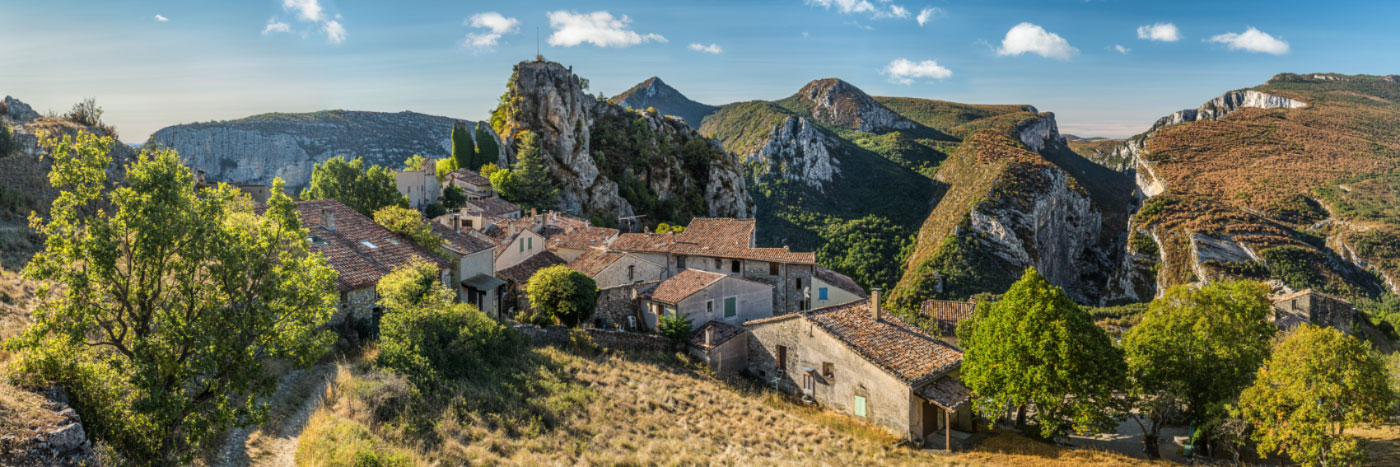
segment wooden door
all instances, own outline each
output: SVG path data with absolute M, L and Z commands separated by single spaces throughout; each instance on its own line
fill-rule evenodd
M 781 345 L 777 347 L 778 355 L 778 371 L 785 373 L 787 365 L 787 347 Z

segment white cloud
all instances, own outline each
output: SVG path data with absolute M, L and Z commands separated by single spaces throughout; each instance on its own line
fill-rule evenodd
M 332 20 L 324 23 L 323 26 L 323 31 L 326 35 L 329 42 L 335 44 L 340 44 L 345 40 L 346 32 L 343 26 L 337 21 Z
M 1128 54 L 1132 50 L 1120 44 L 1116 44 L 1111 48 L 1121 54 Z
M 915 18 L 919 26 L 923 26 L 933 19 L 946 13 L 941 8 L 933 7 L 924 7 Z
M 154 17 L 155 21 L 160 22 L 167 22 L 169 18 L 162 16 L 164 15 L 156 14 Z
M 262 32 L 263 35 L 268 35 L 272 33 L 286 33 L 291 32 L 290 25 L 284 22 L 278 21 L 274 18 L 270 18 Z
M 916 78 L 945 79 L 951 76 L 952 72 L 947 68 L 937 64 L 935 60 L 924 60 L 917 63 L 904 58 L 898 58 L 889 63 L 881 73 L 889 77 L 890 82 L 908 85 L 913 83 Z
M 1150 25 L 1145 25 L 1137 27 L 1137 38 L 1142 39 L 1166 42 L 1177 42 L 1180 38 L 1180 34 L 1178 29 L 1173 23 L 1165 22 L 1167 23 L 1160 22 Z
M 590 43 L 599 47 L 627 47 L 649 41 L 668 43 L 666 38 L 658 34 L 651 33 L 643 35 L 629 29 L 630 17 L 624 15 L 616 18 L 606 11 L 600 11 L 589 13 L 580 13 L 560 10 L 547 13 L 553 31 L 548 40 L 549 44 L 555 46 L 573 47 L 584 43 Z
M 694 51 L 715 54 L 721 54 L 723 51 L 721 47 L 714 43 L 708 45 L 704 45 L 700 43 L 691 43 L 688 48 Z
M 1062 60 L 1068 60 L 1078 53 L 1078 49 L 1070 45 L 1067 41 L 1057 34 L 1049 32 L 1037 25 L 1027 22 L 1022 22 L 1009 30 L 1002 42 L 1001 46 L 997 51 L 998 55 L 1020 55 L 1026 53 L 1033 53 L 1044 57 Z
M 301 20 L 313 22 L 319 22 L 324 19 L 324 12 L 318 0 L 283 0 L 283 8 L 287 11 L 295 11 Z
M 500 38 L 504 35 L 518 32 L 519 20 L 515 18 L 506 17 L 496 12 L 485 12 L 473 15 L 467 20 L 466 24 L 472 27 L 485 29 L 485 31 L 467 34 L 465 44 L 470 47 L 480 49 L 491 49 L 498 45 Z
M 1276 38 L 1253 27 L 1248 27 L 1244 33 L 1226 33 L 1210 37 L 1209 42 L 1219 43 L 1227 45 L 1229 49 L 1277 55 L 1287 54 L 1290 50 L 1290 45 L 1281 38 Z
M 829 10 L 834 9 L 843 14 L 864 14 L 874 19 L 897 18 L 907 18 L 911 16 L 909 10 L 899 4 L 893 4 L 888 0 L 880 0 L 881 7 L 867 0 L 806 0 L 807 4 L 821 7 Z

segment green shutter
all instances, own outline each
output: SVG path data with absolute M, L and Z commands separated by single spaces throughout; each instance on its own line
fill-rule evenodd
M 866 397 L 859 395 L 854 395 L 854 414 L 859 417 L 867 417 L 866 404 Z
M 736 299 L 735 297 L 729 297 L 724 299 L 724 317 L 732 317 L 736 316 L 737 312 Z
M 533 250 L 533 237 L 532 237 L 527 238 L 527 239 L 529 243 L 529 247 L 527 247 L 531 250 Z
M 525 248 L 525 242 L 523 238 L 519 243 L 519 250 L 520 252 L 524 252 Z

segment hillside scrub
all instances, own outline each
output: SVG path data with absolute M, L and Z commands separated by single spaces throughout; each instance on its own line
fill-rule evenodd
M 88 430 L 128 462 L 139 464 L 175 464 L 189 461 L 201 445 L 223 429 L 260 423 L 266 412 L 255 400 L 272 392 L 279 376 L 263 366 L 278 358 L 297 366 L 309 365 L 327 350 L 335 336 L 319 328 L 328 321 L 335 307 L 335 273 L 320 255 L 311 254 L 292 201 L 282 193 L 283 183 L 275 179 L 265 214 L 258 215 L 246 198 L 227 185 L 197 190 L 194 175 L 171 149 L 143 153 L 125 169 L 125 186 L 103 193 L 113 138 L 84 133 L 43 142 L 54 162 L 49 180 L 62 191 L 46 219 L 34 217 L 31 223 L 46 236 L 45 248 L 25 267 L 25 278 L 42 282 L 31 325 L 21 337 L 5 344 L 15 354 L 16 380 L 29 387 L 64 386 Z

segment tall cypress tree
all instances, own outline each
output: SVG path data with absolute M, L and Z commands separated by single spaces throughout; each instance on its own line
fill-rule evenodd
M 488 163 L 499 163 L 499 146 L 492 135 L 485 130 L 483 125 L 478 125 L 475 134 L 477 143 L 476 152 L 476 157 L 470 169 L 479 171 L 481 167 Z
M 471 137 L 463 126 L 454 124 L 451 134 L 452 148 L 452 158 L 454 161 L 454 169 L 464 167 L 476 169 L 471 165 L 475 156 L 475 147 Z

